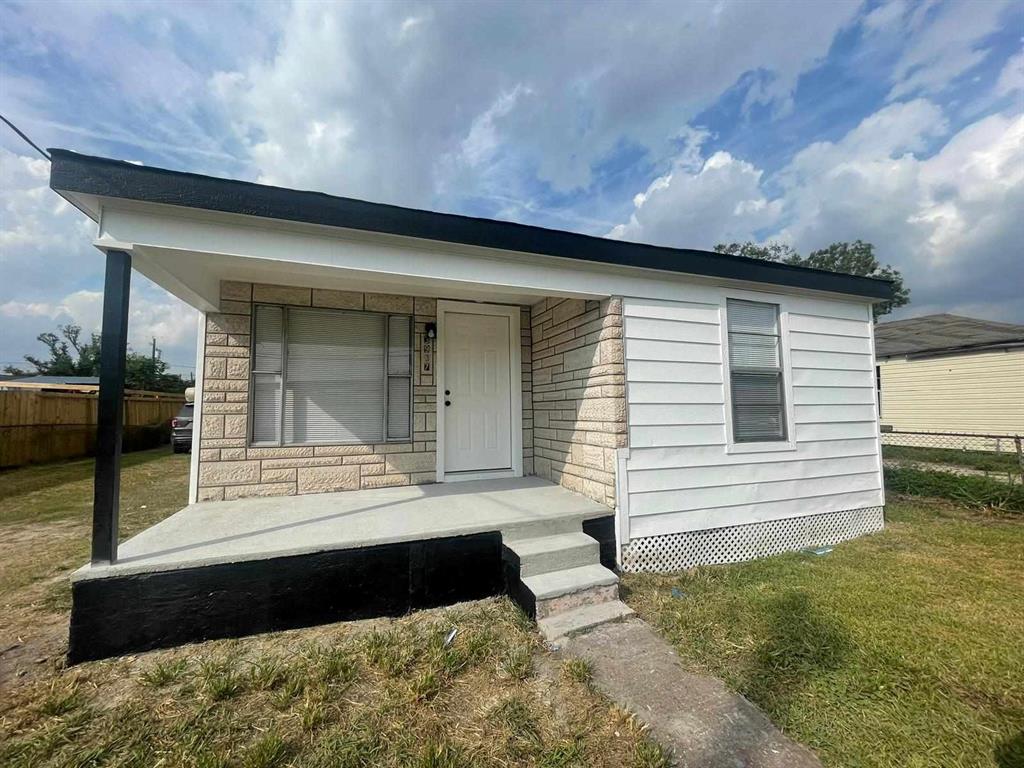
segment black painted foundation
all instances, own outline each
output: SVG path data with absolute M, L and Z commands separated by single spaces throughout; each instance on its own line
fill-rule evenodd
M 500 532 L 484 533 L 316 553 L 78 581 L 73 584 L 68 656 L 70 664 L 205 640 L 241 636 L 347 620 L 403 615 L 412 610 L 446 605 L 507 593 L 532 615 L 532 600 L 520 582 L 517 565 L 504 558 Z M 614 515 L 584 521 L 583 531 L 600 542 L 601 564 L 614 569 Z
M 233 637 L 353 619 L 402 615 L 414 609 L 433 607 L 500 594 L 505 590 L 499 532 L 478 534 L 182 569 L 74 582 L 68 656 L 70 664 L 128 653 L 218 638 Z

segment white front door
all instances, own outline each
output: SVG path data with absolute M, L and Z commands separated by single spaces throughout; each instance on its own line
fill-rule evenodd
M 512 469 L 511 433 L 512 417 L 512 398 L 510 376 L 510 320 L 508 316 L 453 312 L 445 314 L 443 347 L 444 351 L 444 381 L 440 383 L 444 390 L 444 472 L 449 473 Z

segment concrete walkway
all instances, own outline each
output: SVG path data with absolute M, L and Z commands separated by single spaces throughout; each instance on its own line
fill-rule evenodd
M 811 751 L 785 737 L 757 707 L 741 696 L 728 690 L 721 680 L 684 671 L 673 648 L 640 619 L 602 625 L 586 634 L 566 639 L 561 646 L 561 652 L 585 658 L 593 664 L 595 685 L 604 693 L 648 725 L 654 738 L 672 750 L 676 765 L 682 768 L 821 768 L 821 764 Z

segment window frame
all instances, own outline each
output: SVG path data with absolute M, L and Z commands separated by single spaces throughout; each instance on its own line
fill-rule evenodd
M 796 451 L 794 398 L 792 380 L 792 357 L 790 347 L 789 316 L 791 310 L 786 296 L 752 291 L 731 290 L 721 293 L 719 315 L 722 352 L 721 362 L 724 412 L 726 427 L 726 454 L 735 454 Z M 728 300 L 768 304 L 777 306 L 781 363 L 779 372 L 782 380 L 783 414 L 786 438 L 766 441 L 736 441 L 735 436 L 735 419 L 732 398 L 732 385 L 728 320 Z
M 292 305 L 261 301 L 251 303 L 251 331 L 249 349 L 251 362 L 248 382 L 246 446 L 253 448 L 289 448 L 352 445 L 407 444 L 413 443 L 414 409 L 416 334 L 414 314 L 380 312 Z M 289 314 L 290 310 L 309 310 L 334 314 L 379 316 L 384 319 L 382 376 L 383 382 L 382 441 L 350 440 L 285 442 L 285 409 L 284 405 L 288 378 L 288 336 Z M 255 325 L 258 307 L 273 307 L 282 310 L 281 363 L 281 380 L 279 405 L 280 415 L 277 441 L 253 441 L 255 408 L 255 376 L 278 372 L 259 371 L 255 369 L 256 330 Z M 408 419 L 408 436 L 401 438 L 388 438 L 389 398 L 389 381 L 393 378 L 407 378 L 409 382 Z M 409 323 L 409 375 L 389 374 L 390 350 L 390 318 L 406 318 Z

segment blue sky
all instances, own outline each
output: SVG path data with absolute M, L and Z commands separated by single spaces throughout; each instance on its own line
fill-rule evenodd
M 837 1 L 796 3 L 301 3 L 0 2 L 0 110 L 42 144 L 167 167 L 670 245 L 709 248 L 721 241 L 777 239 L 806 252 L 838 240 L 866 239 L 906 276 L 913 298 L 901 316 L 946 311 L 1024 323 L 1020 261 L 1024 239 L 1024 4 L 1004 1 L 866 3 Z M 89 246 L 90 225 L 46 189 L 46 164 L 6 129 L 0 143 L 0 364 L 40 351 L 34 336 L 64 321 L 98 326 L 102 257 Z M 194 314 L 138 275 L 133 290 L 131 341 L 140 350 L 155 335 L 166 359 L 186 373 L 194 357 Z

